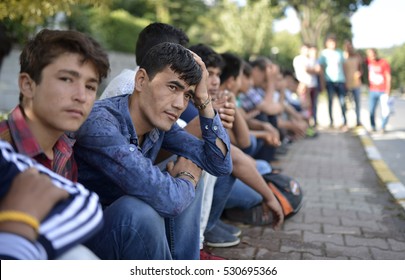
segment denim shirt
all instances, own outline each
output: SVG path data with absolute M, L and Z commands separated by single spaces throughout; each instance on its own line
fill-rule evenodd
M 129 95 L 119 96 L 97 101 L 87 120 L 76 134 L 76 143 L 74 147 L 74 152 L 79 168 L 79 181 L 98 194 L 104 207 L 124 195 L 134 196 L 144 201 L 157 211 L 162 217 L 173 217 L 182 212 L 194 199 L 195 189 L 190 181 L 180 178 L 174 178 L 167 172 L 162 172 L 154 162 L 161 148 L 180 156 L 190 159 L 201 168 L 215 176 L 223 176 L 232 172 L 232 164 L 230 154 L 230 141 L 226 131 L 223 127 L 217 113 L 213 119 L 200 117 L 203 141 L 185 131 L 176 124 L 167 132 L 155 128 L 145 136 L 142 147 L 138 147 L 138 138 L 129 111 Z M 217 137 L 226 144 L 227 152 L 225 157 L 215 143 Z

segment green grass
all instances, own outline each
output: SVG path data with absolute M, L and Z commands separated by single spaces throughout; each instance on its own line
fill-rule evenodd
M 8 115 L 8 113 L 6 113 L 0 112 L 0 121 L 6 120 Z

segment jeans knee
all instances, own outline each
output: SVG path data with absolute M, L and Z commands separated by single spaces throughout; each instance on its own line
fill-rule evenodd
M 129 229 L 134 230 L 135 229 L 141 232 L 148 233 L 152 233 L 155 235 L 160 235 L 160 233 L 163 237 L 165 233 L 164 228 L 164 219 L 148 204 L 141 200 L 134 197 L 128 196 L 123 196 L 117 200 L 109 207 L 104 211 L 105 218 L 110 220 L 117 227 L 126 227 Z

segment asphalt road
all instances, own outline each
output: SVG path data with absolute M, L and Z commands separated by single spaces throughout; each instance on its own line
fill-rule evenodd
M 385 134 L 377 133 L 370 133 L 375 145 L 379 151 L 383 159 L 387 164 L 391 170 L 401 182 L 401 183 L 405 184 L 405 96 L 401 96 L 397 95 L 395 99 L 394 108 L 395 112 L 390 118 L 388 125 L 388 129 Z
M 391 116 L 387 128 L 387 132 L 383 134 L 379 132 L 372 133 L 369 119 L 368 102 L 368 95 L 365 87 L 361 99 L 361 122 L 370 134 L 375 146 L 383 159 L 402 184 L 405 184 L 405 94 L 393 93 L 394 98 L 394 109 L 395 113 Z M 326 94 L 324 93 L 319 97 L 318 110 L 318 118 L 321 127 L 329 127 L 329 120 L 327 111 Z M 354 127 L 356 122 L 354 102 L 347 101 L 347 115 L 349 127 Z M 342 124 L 341 111 L 336 96 L 333 105 L 333 114 L 336 127 L 340 126 Z M 377 117 L 376 118 L 377 128 L 381 128 L 380 107 L 378 105 L 376 113 Z

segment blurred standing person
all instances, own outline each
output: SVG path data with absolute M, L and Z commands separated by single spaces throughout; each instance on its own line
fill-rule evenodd
M 383 100 L 388 101 L 390 95 L 391 87 L 391 69 L 389 63 L 385 59 L 379 58 L 378 54 L 376 49 L 369 49 L 366 51 L 367 57 L 368 72 L 369 88 L 369 102 L 370 122 L 372 130 L 376 132 L 375 114 L 376 108 L 378 104 L 378 101 Z M 385 132 L 389 117 L 389 114 L 384 114 L 382 117 L 382 132 Z
M 338 96 L 341 108 L 343 120 L 343 124 L 340 128 L 344 131 L 348 130 L 347 129 L 346 106 L 345 101 L 346 91 L 345 84 L 346 80 L 345 76 L 344 63 L 344 56 L 343 51 L 337 48 L 337 43 L 335 35 L 330 35 L 326 38 L 325 45 L 325 49 L 322 50 L 320 54 L 319 62 L 322 67 L 324 79 L 325 79 L 327 93 L 328 95 L 328 105 L 330 120 L 330 127 L 333 127 L 334 124 L 332 107 L 334 94 Z
M 344 43 L 345 61 L 344 65 L 346 74 L 346 84 L 347 92 L 352 94 L 355 103 L 356 121 L 356 126 L 361 126 L 360 111 L 360 105 L 361 89 L 360 89 L 362 82 L 361 83 L 362 71 L 362 66 L 363 60 L 360 54 L 355 50 L 351 41 L 346 39 Z
M 317 111 L 318 97 L 320 90 L 319 80 L 319 76 L 321 71 L 321 67 L 318 61 L 318 50 L 316 46 L 312 45 L 310 45 L 308 52 L 309 62 L 307 67 L 307 71 L 311 76 L 311 81 L 309 87 L 309 93 L 311 105 L 311 115 L 313 122 L 313 127 L 317 127 L 318 123 L 317 122 Z
M 311 76 L 309 72 L 308 74 L 307 68 L 309 61 L 309 45 L 305 43 L 300 47 L 300 54 L 294 57 L 293 62 L 293 66 L 296 78 L 299 82 L 297 89 L 297 93 L 300 99 L 300 102 L 303 108 L 301 108 L 306 110 L 310 108 L 309 98 L 310 100 L 309 93 L 309 86 L 311 82 Z M 307 114 L 309 115 L 309 109 Z
M 301 48 L 301 54 L 295 57 L 293 63 L 295 73 L 299 83 L 297 90 L 300 95 L 304 97 L 304 100 L 300 99 L 304 102 L 304 107 L 307 107 L 308 109 L 307 113 L 309 118 L 312 118 L 312 126 L 315 127 L 317 126 L 317 103 L 319 91 L 318 80 L 318 74 L 320 73 L 321 69 L 317 59 L 317 48 L 314 46 L 308 44 L 304 44 Z

